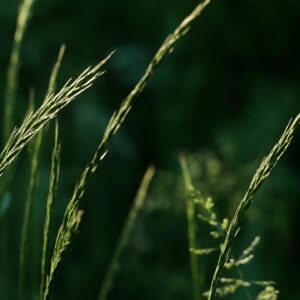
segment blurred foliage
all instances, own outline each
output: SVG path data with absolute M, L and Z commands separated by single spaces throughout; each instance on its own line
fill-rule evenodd
M 109 155 L 91 181 L 82 206 L 85 212 L 79 234 L 58 273 L 53 299 L 95 299 L 107 268 L 109 259 L 143 173 L 149 163 L 154 164 L 158 170 L 145 210 L 139 221 L 111 295 L 109 299 L 192 299 L 192 285 L 190 273 L 182 181 L 178 160 L 179 151 L 191 152 L 193 181 L 204 194 L 213 196 L 222 215 L 231 216 L 261 158 L 269 151 L 290 118 L 300 111 L 300 50 L 299 1 L 268 1 L 248 0 L 240 2 L 230 0 L 212 2 L 186 37 L 164 63 L 140 98 L 123 128 L 113 142 Z M 42 99 L 46 89 L 49 74 L 61 44 L 66 43 L 66 53 L 59 78 L 59 84 L 99 60 L 116 47 L 118 52 L 107 66 L 108 73 L 90 90 L 63 112 L 60 118 L 62 147 L 62 167 L 53 228 L 57 228 L 75 183 L 98 143 L 111 114 L 139 78 L 155 50 L 165 37 L 196 4 L 177 0 L 149 1 L 37 0 L 24 42 L 16 115 L 18 124 L 27 109 L 29 88 L 35 88 L 37 99 Z M 295 142 L 260 192 L 248 214 L 242 231 L 234 246 L 242 250 L 253 236 L 260 235 L 263 241 L 257 250 L 255 263 L 244 270 L 248 278 L 269 278 L 276 281 L 282 299 L 298 299 L 300 295 L 297 274 L 300 259 L 298 241 L 300 233 L 297 221 L 300 209 L 299 198 L 299 155 L 300 145 L 298 132 Z M 7 273 L 0 272 L 1 287 L 9 291 L 8 299 L 16 299 L 14 293 L 17 282 L 17 260 L 19 248 L 20 225 L 25 202 L 24 196 L 29 179 L 28 169 L 29 163 L 24 151 L 23 158 L 18 163 L 17 174 L 10 193 L 4 195 L 0 203 L 0 219 L 1 269 L 6 269 Z M 34 217 L 31 222 L 31 252 L 28 262 L 32 267 L 32 277 L 36 282 L 41 253 L 42 227 L 50 168 L 52 135 L 49 129 L 43 149 Z M 0 2 L 0 73 L 0 91 L 2 100 L 18 5 L 18 0 L 5 0 Z M 215 257 L 209 259 L 203 268 L 208 268 L 207 275 L 212 273 Z M 6 237 L 3 228 L 10 228 Z M 2 121 L 3 104 L 0 109 Z

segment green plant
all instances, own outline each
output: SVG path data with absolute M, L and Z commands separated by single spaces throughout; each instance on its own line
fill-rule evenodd
M 231 250 L 223 267 L 228 271 L 233 271 L 235 270 L 238 276 L 237 278 L 228 278 L 224 277 L 220 278 L 220 282 L 219 286 L 216 290 L 216 294 L 220 297 L 224 297 L 233 294 L 240 288 L 248 288 L 252 286 L 258 286 L 264 289 L 258 293 L 257 299 L 263 295 L 272 299 L 276 299 L 278 292 L 274 287 L 275 283 L 271 281 L 261 281 L 245 280 L 242 272 L 240 266 L 249 264 L 253 259 L 255 250 L 260 241 L 260 237 L 255 237 L 254 239 L 247 248 L 243 250 L 242 254 L 236 259 Z M 180 162 L 185 184 L 187 211 L 191 202 L 195 205 L 194 222 L 196 216 L 203 222 L 207 224 L 211 228 L 210 235 L 214 240 L 219 240 L 224 238 L 228 229 L 229 223 L 228 218 L 219 219 L 214 208 L 215 205 L 211 197 L 204 197 L 195 187 L 192 182 L 187 160 L 186 156 L 180 156 Z M 190 242 L 190 252 L 191 258 L 199 256 L 206 256 L 212 253 L 222 251 L 225 244 L 221 243 L 214 247 L 206 248 L 192 247 Z M 194 269 L 199 270 L 199 264 L 196 260 L 192 265 L 192 272 L 195 272 Z M 210 290 L 202 294 L 208 298 Z M 252 299 L 252 297 L 246 292 L 247 299 Z M 193 282 L 199 285 L 201 282 Z
M 263 160 L 256 172 L 251 182 L 249 187 L 235 212 L 233 217 L 226 232 L 226 236 L 221 248 L 221 250 L 217 265 L 212 279 L 208 297 L 209 300 L 213 299 L 224 267 L 229 257 L 232 242 L 236 237 L 241 225 L 241 221 L 252 202 L 256 194 L 261 186 L 268 177 L 277 163 L 288 148 L 294 136 L 295 132 L 299 125 L 300 119 L 300 113 L 295 118 L 290 121 L 278 141 L 267 156 Z

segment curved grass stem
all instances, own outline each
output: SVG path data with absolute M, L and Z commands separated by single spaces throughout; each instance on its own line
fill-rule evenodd
M 291 120 L 278 141 L 267 156 L 263 159 L 252 180 L 248 189 L 239 204 L 230 223 L 221 251 L 218 261 L 211 283 L 209 293 L 208 300 L 214 299 L 217 287 L 225 264 L 229 256 L 231 246 L 234 239 L 237 235 L 241 225 L 241 221 L 249 207 L 252 203 L 255 196 L 261 186 L 265 181 L 282 156 L 288 148 L 300 123 L 300 113 L 295 118 Z

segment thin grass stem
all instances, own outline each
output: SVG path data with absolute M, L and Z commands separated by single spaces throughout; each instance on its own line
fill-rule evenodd
M 44 131 L 43 127 L 38 133 L 33 145 L 31 156 L 30 175 L 24 215 L 23 219 L 21 236 L 20 245 L 19 268 L 19 296 L 21 300 L 23 297 L 24 280 L 26 276 L 26 268 L 25 264 L 27 247 L 28 239 L 29 225 L 32 213 L 34 201 L 34 197 L 37 184 L 38 175 L 38 171 L 39 157 L 41 149 Z M 47 95 L 54 92 L 54 90 L 58 73 L 65 50 L 65 46 L 61 46 L 60 50 L 56 61 L 51 72 L 48 87 Z M 34 100 L 30 100 L 30 107 L 29 112 L 33 111 L 34 105 Z
M 108 269 L 102 284 L 99 295 L 98 300 L 106 300 L 114 282 L 114 278 L 115 278 L 119 269 L 121 257 L 128 243 L 131 236 L 136 223 L 137 218 L 144 206 L 149 186 L 153 178 L 155 171 L 153 167 L 149 167 L 146 172 L 143 178 L 138 191 L 128 215 L 121 232 L 108 267 Z
M 295 118 L 291 120 L 278 141 L 267 156 L 263 160 L 256 172 L 252 180 L 248 189 L 239 204 L 230 223 L 221 251 L 218 261 L 211 283 L 208 298 L 208 300 L 214 299 L 219 281 L 226 262 L 229 256 L 231 246 L 234 239 L 236 237 L 241 226 L 241 221 L 249 207 L 252 203 L 255 196 L 261 186 L 265 181 L 282 156 L 288 148 L 300 123 L 300 113 Z
M 5 142 L 8 138 L 13 126 L 13 111 L 16 93 L 18 82 L 18 75 L 20 60 L 20 55 L 23 39 L 30 17 L 34 1 L 35 0 L 22 0 L 19 9 L 19 13 L 17 19 L 17 23 L 14 38 L 8 70 L 7 79 L 7 83 L 5 92 L 4 103 L 4 113 L 3 134 L 4 140 Z
M 21 228 L 20 249 L 19 256 L 19 299 L 24 299 L 24 288 L 26 275 L 25 262 L 26 255 L 27 251 L 28 233 L 30 219 L 31 215 L 34 196 L 37 183 L 38 165 L 38 155 L 41 143 L 41 139 L 36 139 L 32 149 L 31 154 L 29 177 L 29 182 L 28 186 L 26 199 L 25 203 L 25 207 L 22 225 Z M 35 98 L 34 90 L 30 91 L 29 103 L 31 106 L 34 102 L 34 96 Z
M 41 263 L 41 274 L 40 295 L 40 299 L 42 299 L 45 285 L 46 281 L 47 271 L 47 259 L 48 255 L 50 227 L 52 222 L 53 208 L 54 203 L 56 199 L 57 190 L 60 170 L 60 145 L 58 139 L 58 123 L 56 119 L 55 126 L 55 142 L 52 154 L 51 172 L 50 175 L 49 190 L 47 199 L 45 219 L 44 225 L 43 240 L 42 256 Z
M 188 233 L 189 249 L 198 249 L 199 247 L 197 240 L 197 233 L 196 218 L 197 218 L 195 210 L 195 204 L 194 199 L 190 197 L 191 193 L 193 192 L 193 188 L 192 181 L 188 167 L 187 161 L 185 156 L 181 155 L 180 158 L 180 163 L 184 180 L 184 185 L 185 191 L 187 223 L 188 227 Z M 194 296 L 194 300 L 199 300 L 201 297 L 201 288 L 203 281 L 199 271 L 199 255 L 192 251 L 190 251 L 190 263 L 193 282 Z

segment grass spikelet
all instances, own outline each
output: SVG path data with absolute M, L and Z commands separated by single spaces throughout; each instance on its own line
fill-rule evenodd
M 248 288 L 252 286 L 262 287 L 265 289 L 259 294 L 262 295 L 266 295 L 266 290 L 268 291 L 272 291 L 272 295 L 276 294 L 277 295 L 278 293 L 273 286 L 275 283 L 271 281 L 247 281 L 242 279 L 230 278 L 221 278 L 220 281 L 223 286 L 220 287 L 216 289 L 216 293 L 220 298 L 225 297 L 231 295 L 233 295 L 238 289 L 243 288 Z M 204 293 L 204 296 L 207 296 L 208 293 Z M 270 293 L 267 294 L 270 295 Z M 270 298 L 265 298 L 268 299 Z
M 49 274 L 46 279 L 45 288 L 42 299 L 49 299 L 53 280 L 56 270 L 62 258 L 63 253 L 65 252 L 69 244 L 70 244 L 71 238 L 77 231 L 82 217 L 83 211 L 79 210 L 76 203 L 72 203 L 72 206 L 68 206 L 68 211 L 66 211 L 66 216 L 63 220 L 63 224 L 60 226 L 56 240 L 55 244 L 52 258 L 50 264 L 50 269 Z
M 91 86 L 95 80 L 97 78 L 104 73 L 101 68 L 106 61 L 113 55 L 111 53 L 108 57 L 92 68 L 88 68 L 83 72 L 74 80 L 70 79 L 57 94 L 52 93 L 48 94 L 40 107 L 34 112 L 27 114 L 21 126 L 13 131 L 4 149 L 0 155 L 0 177 L 1 177 L 6 168 L 12 163 L 26 145 L 42 128 L 47 122 L 56 117 L 59 111 L 61 110 L 71 102 L 79 95 Z
M 284 131 L 279 140 L 268 155 L 263 160 L 260 166 L 257 170 L 251 182 L 249 187 L 240 203 L 239 204 L 230 223 L 221 251 L 215 271 L 211 283 L 208 300 L 212 300 L 215 295 L 217 287 L 219 281 L 226 262 L 229 256 L 231 245 L 238 232 L 241 225 L 241 221 L 259 189 L 269 175 L 289 146 L 294 136 L 294 134 L 299 125 L 300 119 L 300 113 L 293 119 L 292 119 Z
M 47 268 L 47 261 L 49 242 L 49 235 L 51 223 L 52 222 L 53 206 L 56 199 L 57 189 L 59 177 L 60 169 L 60 144 L 58 140 L 58 123 L 56 119 L 55 126 L 55 142 L 52 154 L 52 158 L 50 178 L 49 188 L 46 207 L 45 222 L 44 221 L 43 243 L 41 265 L 41 276 L 40 295 L 40 299 L 42 299 L 44 289 L 46 280 Z
M 249 246 L 249 247 L 244 250 L 242 255 L 237 259 L 232 259 L 234 258 L 229 259 L 229 261 L 225 263 L 224 267 L 227 269 L 230 269 L 235 267 L 239 267 L 240 265 L 244 265 L 249 263 L 254 257 L 254 255 L 253 253 L 260 241 L 260 237 L 258 236 L 254 238 L 254 239 Z
M 7 139 L 12 129 L 13 119 L 13 111 L 16 91 L 18 83 L 18 73 L 20 61 L 20 52 L 24 35 L 30 16 L 34 0 L 20 0 L 22 1 L 19 8 L 19 11 L 12 49 L 11 54 L 7 77 L 7 84 L 5 92 L 4 103 L 4 115 L 3 132 L 4 140 Z
M 135 225 L 136 219 L 138 215 L 142 209 L 144 205 L 148 190 L 150 184 L 154 175 L 155 171 L 153 167 L 149 167 L 146 172 L 143 178 L 138 191 L 128 215 L 118 240 L 116 246 L 109 264 L 107 272 L 102 284 L 102 286 L 99 295 L 98 300 L 106 300 L 114 282 L 114 279 L 119 268 L 120 262 L 121 257 L 127 245 Z
M 193 10 L 191 14 L 186 17 L 175 30 L 174 32 L 167 37 L 153 57 L 144 74 L 134 88 L 129 94 L 123 101 L 118 111 L 113 115 L 107 128 L 104 135 L 103 148 L 108 143 L 112 135 L 116 133 L 126 117 L 130 110 L 134 101 L 141 93 L 144 89 L 155 70 L 161 63 L 166 56 L 173 51 L 173 48 L 178 40 L 186 34 L 189 30 L 190 26 L 200 15 L 204 8 L 209 4 L 211 0 L 206 0 L 201 3 Z
M 268 286 L 261 292 L 260 292 L 256 299 L 257 300 L 277 300 L 278 298 L 279 291 L 277 290 L 272 286 Z

